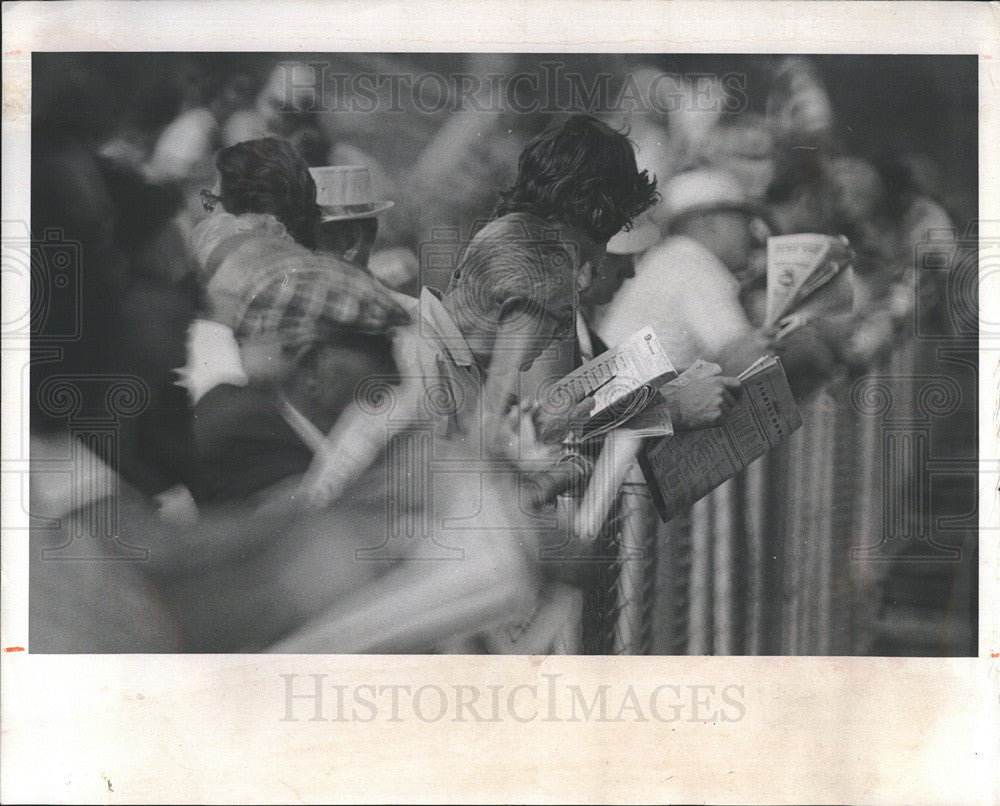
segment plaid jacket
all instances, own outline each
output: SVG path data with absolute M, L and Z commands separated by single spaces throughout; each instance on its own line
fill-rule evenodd
M 207 221 L 223 215 L 231 221 L 203 223 L 195 234 L 196 250 L 211 278 L 208 282 L 207 294 L 215 319 L 232 327 L 238 339 L 259 334 L 275 334 L 287 343 L 296 345 L 320 341 L 338 334 L 387 335 L 394 327 L 409 323 L 410 317 L 388 289 L 362 269 L 329 253 L 311 251 L 295 242 L 284 231 L 275 229 L 276 220 L 269 216 L 252 216 L 255 225 L 247 229 L 239 226 L 245 217 L 220 213 Z

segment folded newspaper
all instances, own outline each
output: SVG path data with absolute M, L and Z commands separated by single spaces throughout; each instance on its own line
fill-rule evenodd
M 800 324 L 815 316 L 849 313 L 853 306 L 853 288 L 851 280 L 850 253 L 846 238 L 807 233 L 770 237 L 767 243 L 767 286 L 765 327 L 780 327 L 787 331 L 789 323 Z
M 775 357 L 764 357 L 748 368 L 739 377 L 743 385 L 736 396 L 736 403 L 720 426 L 666 436 L 644 447 L 639 456 L 639 463 L 660 518 L 667 521 L 739 472 L 797 430 L 802 422 L 779 359 Z
M 548 400 L 575 403 L 592 396 L 595 402 L 589 418 L 571 437 L 571 441 L 580 442 L 596 438 L 616 428 L 626 428 L 639 436 L 658 436 L 673 433 L 666 401 L 659 392 L 660 387 L 678 375 L 664 353 L 655 334 L 647 327 L 633 334 L 618 345 L 581 366 L 552 386 L 547 395 Z

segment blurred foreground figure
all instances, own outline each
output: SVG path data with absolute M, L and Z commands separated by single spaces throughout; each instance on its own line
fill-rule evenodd
M 247 384 L 219 383 L 201 397 L 195 408 L 195 433 L 204 474 L 201 498 L 207 501 L 241 499 L 308 467 L 316 446 L 354 397 L 359 382 L 372 375 L 391 383 L 396 375 L 390 339 L 392 328 L 410 321 L 404 310 L 392 302 L 375 281 L 349 263 L 339 267 L 301 260 L 298 251 L 260 241 L 255 246 L 268 250 L 270 258 L 246 284 L 235 313 L 235 335 L 248 376 Z M 315 425 L 304 440 L 298 432 L 307 420 Z
M 538 584 L 537 519 L 519 480 L 559 459 L 558 446 L 543 447 L 536 439 L 533 421 L 506 401 L 511 368 L 528 367 L 555 337 L 572 331 L 577 261 L 558 226 L 525 214 L 511 214 L 486 225 L 469 246 L 445 295 L 427 289 L 408 306 L 416 322 L 396 334 L 397 357 L 405 379 L 386 415 L 408 429 L 394 436 L 389 447 L 406 472 L 384 488 L 391 512 L 434 507 L 420 519 L 438 522 L 437 508 L 450 502 L 467 513 L 451 531 L 437 532 L 432 540 L 408 540 L 420 561 L 402 563 L 276 647 L 282 651 L 360 651 L 423 646 L 425 651 L 445 641 L 465 639 L 531 614 Z M 454 543 L 467 523 L 469 533 Z
M 257 194 L 258 210 L 244 211 L 239 199 L 254 195 L 224 182 L 221 191 L 234 208 L 204 228 L 228 241 L 212 265 L 211 237 L 200 241 L 203 267 L 208 267 L 213 312 L 232 324 L 235 365 L 243 373 L 238 384 L 216 379 L 199 399 L 197 433 L 209 469 L 196 511 L 155 506 L 58 427 L 58 401 L 76 399 L 53 383 L 38 392 L 55 418 L 53 437 L 34 440 L 32 512 L 51 521 L 32 530 L 32 647 L 40 651 L 220 651 L 260 649 L 328 609 L 357 620 L 358 630 L 337 630 L 337 641 L 318 643 L 321 651 L 429 650 L 441 636 L 514 617 L 530 606 L 534 587 L 530 548 L 533 524 L 516 508 L 517 493 L 506 461 L 477 455 L 483 487 L 451 482 L 430 496 L 426 473 L 396 475 L 399 460 L 411 449 L 386 433 L 378 450 L 347 479 L 340 495 L 304 511 L 298 486 L 327 435 L 349 409 L 362 424 L 353 400 L 363 379 L 373 378 L 389 388 L 396 375 L 388 333 L 408 319 L 388 292 L 356 266 L 306 249 L 287 233 L 310 216 L 308 182 L 302 181 L 304 203 L 286 208 Z M 99 354 L 88 364 L 96 373 L 108 366 Z M 460 490 L 476 491 L 475 500 L 455 498 Z M 439 445 L 432 455 L 446 458 L 451 448 Z M 373 426 L 384 432 L 385 424 L 376 416 Z M 361 436 L 372 438 L 371 423 Z
M 394 296 L 355 264 L 327 252 L 311 252 L 288 236 L 276 216 L 230 204 L 239 214 L 219 213 L 229 223 L 205 221 L 199 242 L 213 315 L 228 322 L 236 347 L 231 352 L 245 376 L 234 383 L 219 377 L 196 405 L 196 436 L 205 468 L 201 502 L 239 501 L 259 506 L 286 489 L 311 509 L 286 536 L 232 564 L 196 577 L 171 579 L 164 587 L 188 634 L 208 649 L 260 647 L 327 608 L 364 626 L 358 634 L 345 629 L 315 644 L 316 651 L 364 651 L 371 641 L 389 641 L 395 649 L 430 648 L 427 635 L 411 618 L 472 629 L 493 618 L 508 619 L 531 599 L 533 573 L 519 541 L 529 524 L 507 528 L 525 517 L 490 504 L 494 490 L 510 488 L 503 499 L 517 501 L 509 470 L 492 455 L 439 445 L 428 457 L 455 452 L 483 465 L 480 474 L 500 475 L 468 510 L 490 515 L 475 531 L 457 527 L 435 538 L 443 523 L 457 519 L 455 490 L 431 492 L 435 479 L 426 463 L 396 476 L 397 462 L 409 452 L 428 408 L 442 409 L 434 384 L 425 389 L 423 368 L 404 363 L 408 382 L 400 387 L 394 352 L 405 354 L 406 341 L 398 330 L 408 319 Z M 287 219 L 310 215 L 310 180 L 276 185 L 300 188 L 288 212 L 258 193 L 257 209 L 275 209 Z M 372 385 L 401 399 L 392 423 L 365 409 L 364 390 Z M 274 171 L 302 175 L 299 162 L 274 160 Z M 571 263 L 563 259 L 561 290 L 572 288 Z M 399 544 L 391 536 L 415 528 L 420 538 Z M 464 407 L 475 408 L 482 390 L 471 389 Z M 247 159 L 267 151 L 244 145 Z M 223 170 L 222 198 L 225 202 L 229 185 Z M 427 607 L 413 611 L 414 597 Z M 447 594 L 448 607 L 437 604 Z
M 210 391 L 198 404 L 198 437 L 217 500 L 240 500 L 269 511 L 270 502 L 290 496 L 307 509 L 267 544 L 205 574 L 165 581 L 164 592 L 195 645 L 216 650 L 259 649 L 284 635 L 291 651 L 348 652 L 375 651 L 430 651 L 440 633 L 472 628 L 530 607 L 532 593 L 530 555 L 519 545 L 530 523 L 509 503 L 517 500 L 509 471 L 489 457 L 471 456 L 432 440 L 432 454 L 419 425 L 420 397 L 406 397 L 409 386 L 399 386 L 389 335 L 401 321 L 395 308 L 374 323 L 362 294 L 378 294 L 378 284 L 349 264 L 355 274 L 350 282 L 326 269 L 276 270 L 249 295 L 236 329 L 237 337 L 271 336 L 283 360 L 284 371 L 254 378 L 245 388 L 223 384 Z M 464 501 L 458 493 L 464 486 L 443 487 L 429 462 L 429 458 L 480 461 L 480 476 L 493 476 L 489 486 Z M 335 464 L 342 482 L 336 493 L 317 500 L 304 494 L 302 483 L 328 463 Z M 313 618 L 338 624 L 338 628 L 313 640 L 290 636 Z M 375 402 L 357 399 L 367 384 L 375 384 L 382 396 Z M 340 454 L 329 435 L 343 432 L 348 450 Z M 377 412 L 378 401 L 399 395 L 400 403 Z M 373 444 L 373 452 L 358 459 L 357 444 Z M 473 527 L 462 522 L 482 507 Z
M 243 502 L 216 507 L 201 507 L 195 516 L 183 508 L 162 506 L 128 483 L 76 436 L 62 429 L 45 429 L 32 432 L 30 510 L 33 520 L 30 539 L 29 616 L 30 651 L 42 653 L 182 652 L 197 649 L 216 651 L 234 646 L 232 635 L 197 633 L 204 625 L 196 621 L 188 631 L 182 614 L 165 598 L 171 579 L 211 579 L 213 570 L 235 568 L 241 560 L 295 527 L 296 504 L 291 497 L 271 500 L 265 512 Z M 231 612 L 209 614 L 212 621 L 237 621 L 246 631 L 246 624 Z M 71 385 L 51 384 L 46 394 L 73 394 Z M 246 595 L 242 604 L 232 602 L 235 609 L 246 608 Z
M 527 475 L 559 460 L 558 435 L 547 446 L 537 438 L 539 424 L 517 403 L 518 378 L 555 339 L 573 340 L 579 291 L 589 286 L 602 261 L 606 240 L 654 202 L 654 184 L 636 169 L 633 151 L 624 136 L 592 118 L 577 115 L 532 141 L 521 156 L 517 183 L 501 197 L 496 218 L 474 237 L 443 296 L 426 288 L 412 310 L 418 325 L 397 337 L 403 373 L 413 372 L 427 397 L 432 434 L 480 464 L 479 469 L 455 477 L 458 487 L 477 492 L 498 483 L 516 505 L 523 496 L 494 476 L 518 479 L 517 469 L 502 470 L 507 460 Z M 490 567 L 497 555 L 483 562 L 466 553 L 466 562 L 404 564 L 275 647 L 281 651 L 344 651 L 385 648 L 395 642 L 466 637 L 526 616 L 519 608 L 534 601 L 538 565 L 527 561 L 518 574 L 508 562 L 506 573 Z M 485 499 L 469 509 L 480 514 L 492 552 L 530 550 L 538 536 L 530 529 L 517 536 L 532 507 L 509 514 L 489 510 Z M 573 411 L 560 413 L 552 434 L 564 434 Z M 440 553 L 441 544 L 426 547 Z
M 174 613 L 165 603 L 154 578 L 185 573 L 227 563 L 261 540 L 271 539 L 287 518 L 279 501 L 259 517 L 243 505 L 202 510 L 194 523 L 189 508 L 161 506 L 151 494 L 163 488 L 166 465 L 143 438 L 146 425 L 170 442 L 162 417 L 171 414 L 159 394 L 164 371 L 182 344 L 186 308 L 162 262 L 163 225 L 177 200 L 167 189 L 152 187 L 136 174 L 119 169 L 103 171 L 81 140 L 69 130 L 36 137 L 36 161 L 33 165 L 33 226 L 62 233 L 58 242 L 46 238 L 42 254 L 75 243 L 62 267 L 77 284 L 69 289 L 81 297 L 43 297 L 54 285 L 32 282 L 33 305 L 49 314 L 33 324 L 32 350 L 39 356 L 31 371 L 31 421 L 29 614 L 30 648 L 32 652 L 172 652 L 187 647 Z M 61 339 L 67 340 L 59 361 L 50 360 Z M 82 339 L 72 338 L 78 323 Z
M 247 386 L 219 385 L 198 402 L 197 436 L 216 500 L 250 500 L 266 509 L 271 496 L 290 494 L 310 509 L 286 534 L 237 563 L 200 578 L 174 580 L 164 589 L 191 635 L 217 648 L 259 647 L 317 617 L 320 625 L 286 641 L 286 651 L 356 652 L 429 650 L 441 636 L 509 618 L 532 605 L 531 521 L 516 509 L 516 474 L 500 456 L 472 453 L 454 444 L 447 445 L 422 428 L 425 411 L 443 405 L 435 390 L 413 382 L 400 384 L 390 336 L 402 322 L 401 309 L 385 308 L 376 320 L 372 303 L 388 292 L 350 263 L 339 268 L 273 263 L 247 289 L 235 329 L 238 341 L 275 344 L 271 355 L 282 371 L 253 374 Z M 331 467 L 340 486 L 321 497 L 308 493 L 309 484 Z M 449 462 L 473 463 L 475 468 L 449 472 Z M 474 481 L 489 477 L 489 486 L 461 482 L 470 472 Z M 374 446 L 371 453 L 358 455 L 358 444 Z M 375 386 L 376 398 L 366 398 L 364 389 Z M 454 482 L 442 486 L 440 473 Z

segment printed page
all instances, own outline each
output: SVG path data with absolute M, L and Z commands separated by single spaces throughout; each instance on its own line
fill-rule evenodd
M 550 394 L 554 400 L 571 399 L 575 402 L 592 395 L 596 398 L 591 418 L 596 417 L 609 407 L 645 385 L 656 388 L 676 375 L 675 369 L 663 351 L 655 334 L 648 326 L 634 334 L 619 345 L 578 368 L 564 378 L 551 389 Z
M 754 365 L 757 369 L 740 379 L 744 382 L 736 403 L 721 426 L 676 434 L 655 442 L 642 453 L 640 461 L 655 504 L 663 519 L 668 520 L 681 510 L 699 499 L 783 440 L 801 425 L 801 418 L 778 358 L 771 358 Z
M 767 247 L 767 302 L 765 326 L 771 326 L 789 312 L 804 285 L 809 282 L 812 274 L 825 258 L 831 247 L 831 242 L 828 236 L 820 234 L 795 234 L 768 238 Z

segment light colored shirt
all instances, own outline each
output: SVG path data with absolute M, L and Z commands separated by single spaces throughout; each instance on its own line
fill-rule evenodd
M 209 391 L 219 384 L 225 383 L 243 387 L 249 382 L 243 366 L 238 343 L 231 328 L 221 323 L 203 319 L 196 319 L 189 326 L 187 348 L 188 362 L 186 366 L 175 370 L 179 378 L 177 384 L 187 389 L 193 406 Z
M 726 346 L 748 335 L 752 327 L 741 305 L 739 282 L 716 256 L 698 242 L 685 236 L 672 236 L 643 253 L 636 264 L 636 277 L 626 280 L 615 297 L 598 315 L 594 329 L 608 345 L 615 345 L 646 325 L 653 329 L 665 353 L 678 371 L 684 371 L 699 358 L 714 362 Z

